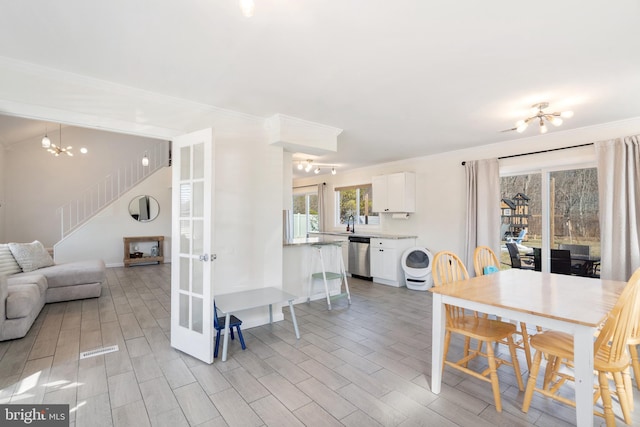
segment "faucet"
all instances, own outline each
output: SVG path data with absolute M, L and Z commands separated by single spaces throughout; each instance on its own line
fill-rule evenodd
M 353 215 L 351 215 L 348 217 L 347 224 L 347 232 L 352 231 L 350 232 L 355 233 L 355 219 Z M 350 220 L 352 223 L 351 229 L 349 226 Z

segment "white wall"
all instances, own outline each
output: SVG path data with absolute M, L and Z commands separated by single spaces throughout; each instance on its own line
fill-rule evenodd
M 582 144 L 623 136 L 640 134 L 640 118 L 621 122 L 564 132 L 559 132 L 473 148 L 378 165 L 340 173 L 334 176 L 328 174 L 295 180 L 294 185 L 306 185 L 326 181 L 330 191 L 326 194 L 329 223 L 333 223 L 335 206 L 334 187 L 357 184 L 370 183 L 372 176 L 403 171 L 416 171 L 416 211 L 406 220 L 393 220 L 389 214 L 382 214 L 380 226 L 358 226 L 356 232 L 374 231 L 387 234 L 417 235 L 417 245 L 427 247 L 432 251 L 449 250 L 462 254 L 464 250 L 466 211 L 465 192 L 465 172 L 462 161 L 504 156 Z M 593 146 L 560 151 L 537 155 L 506 159 L 500 163 L 512 167 L 517 164 L 521 168 L 529 166 L 534 167 L 551 161 L 558 165 L 593 160 L 595 155 Z M 333 226 L 336 231 L 343 231 L 341 227 Z
M 214 252 L 218 256 L 215 265 L 214 293 L 223 293 L 266 286 L 282 287 L 282 239 L 283 149 L 268 144 L 262 121 L 248 120 L 234 132 L 215 132 L 215 209 Z
M 0 172 L 0 242 L 6 242 L 5 237 L 5 214 L 6 210 L 5 203 L 5 182 L 4 173 Z M 0 145 L 0 171 L 4 171 L 6 169 L 5 162 L 5 151 L 4 147 Z
M 41 136 L 12 145 L 6 150 L 4 165 L 0 174 L 5 181 L 4 220 L 4 241 L 30 242 L 37 239 L 49 248 L 61 239 L 60 218 L 57 208 L 76 198 L 83 191 L 119 169 L 132 165 L 132 160 L 137 167 L 145 150 L 150 150 L 155 144 L 166 144 L 166 141 L 75 127 L 62 127 L 62 145 L 73 146 L 74 157 L 63 156 L 55 157 L 41 147 Z M 59 135 L 56 129 L 47 133 L 53 143 L 59 144 Z M 89 153 L 85 155 L 79 153 L 80 147 L 87 147 Z
M 55 247 L 55 261 L 59 263 L 82 260 L 101 259 L 110 267 L 123 265 L 124 250 L 123 237 L 140 236 L 165 236 L 164 249 L 165 262 L 170 262 L 171 258 L 171 168 L 166 167 L 159 170 L 150 176 L 100 213 L 81 228 L 71 234 Z M 159 213 L 157 218 L 149 222 L 138 222 L 129 215 L 128 207 L 131 200 L 140 195 L 148 195 L 153 197 L 159 202 Z

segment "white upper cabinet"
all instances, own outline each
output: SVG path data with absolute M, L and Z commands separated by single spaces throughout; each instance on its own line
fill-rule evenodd
M 411 172 L 402 172 L 386 175 L 376 176 L 372 178 L 373 208 L 373 212 L 415 212 L 415 173 Z

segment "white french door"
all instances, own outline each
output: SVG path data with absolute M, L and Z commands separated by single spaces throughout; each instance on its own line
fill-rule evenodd
M 213 161 L 214 157 L 212 129 L 205 129 L 173 139 L 172 206 L 172 267 L 171 290 L 171 346 L 207 363 L 213 363 L 213 266 L 214 256 L 211 252 L 213 241 Z

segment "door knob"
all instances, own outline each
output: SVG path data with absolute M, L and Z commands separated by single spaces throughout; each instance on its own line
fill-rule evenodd
M 204 261 L 205 262 L 209 260 L 209 258 L 208 254 L 202 254 L 204 255 L 200 255 L 199 258 L 200 261 Z

